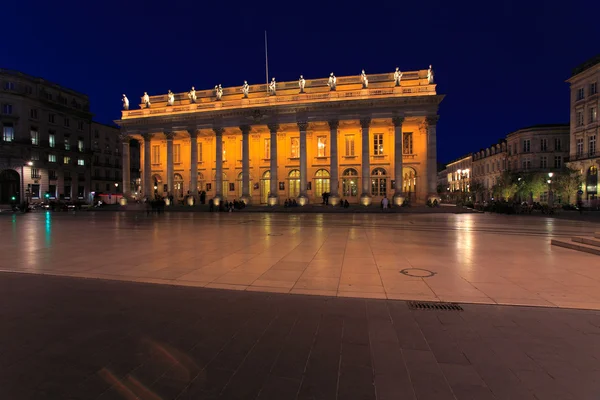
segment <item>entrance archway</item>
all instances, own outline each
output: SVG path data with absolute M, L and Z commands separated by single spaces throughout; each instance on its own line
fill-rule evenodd
M 268 197 L 270 189 L 270 180 L 271 176 L 270 171 L 265 171 L 262 176 L 260 183 L 260 200 L 261 204 L 267 204 L 268 200 Z
M 15 171 L 11 169 L 7 169 L 0 172 L 0 204 L 7 204 L 13 201 L 20 201 L 20 178 L 19 174 Z
M 159 174 L 154 174 L 152 177 L 152 186 L 153 184 L 152 190 L 154 194 L 155 197 L 163 197 L 164 190 L 162 178 Z
M 321 199 L 323 193 L 330 192 L 330 174 L 326 169 L 321 169 L 316 171 L 315 176 L 315 183 L 314 196 L 317 200 Z
M 241 199 L 243 192 L 243 172 L 238 173 L 237 182 L 237 197 Z M 248 192 L 251 196 L 252 192 L 252 181 L 250 176 L 249 179 L 249 188 Z
M 381 168 L 376 168 L 372 170 L 371 179 L 371 195 L 374 197 L 378 197 L 382 198 L 387 196 L 387 175 L 385 169 Z
M 358 194 L 358 173 L 356 169 L 352 168 L 348 168 L 342 172 L 342 193 L 343 197 L 347 199 L 351 202 L 355 202 L 357 198 Z
M 414 202 L 416 199 L 416 181 L 417 177 L 416 172 L 412 167 L 403 167 L 403 191 L 408 200 Z
M 296 169 L 290 171 L 288 178 L 289 198 L 292 199 L 297 198 L 300 194 L 300 171 Z
M 598 168 L 595 166 L 590 166 L 587 172 L 586 179 L 586 186 L 587 200 L 592 200 L 597 198 L 598 190 Z
M 182 175 L 178 174 L 174 174 L 174 197 L 179 200 L 183 198 L 183 179 Z

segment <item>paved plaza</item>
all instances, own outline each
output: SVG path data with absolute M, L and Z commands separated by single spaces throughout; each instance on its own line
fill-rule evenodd
M 348 297 L 541 306 L 567 308 L 600 309 L 600 257 L 550 246 L 550 238 L 588 235 L 600 230 L 600 224 L 538 217 L 479 214 L 289 214 L 227 213 L 169 213 L 148 216 L 142 212 L 117 212 L 41 213 L 21 215 L 1 214 L 0 270 L 237 290 Z
M 593 400 L 600 394 L 600 313 L 596 311 L 534 307 L 463 304 L 464 311 L 412 310 L 405 301 L 262 293 L 0 272 L 0 400 L 204 400 L 208 399 L 339 400 Z

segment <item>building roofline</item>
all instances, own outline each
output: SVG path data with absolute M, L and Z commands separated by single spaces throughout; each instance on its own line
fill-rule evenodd
M 529 126 L 518 129 L 508 134 L 507 137 L 512 135 L 518 133 L 525 131 L 538 129 L 553 128 L 565 128 L 569 129 L 571 124 L 567 123 L 557 123 L 555 124 L 541 124 Z
M 474 153 L 469 153 L 465 155 L 456 159 L 452 160 L 446 164 L 446 169 L 449 165 L 454 164 L 469 158 L 472 158 L 473 154 Z
M 27 79 L 35 82 L 39 84 L 43 84 L 69 93 L 77 96 L 82 97 L 89 101 L 89 96 L 86 94 L 51 81 L 49 81 L 43 78 L 34 76 L 15 70 L 4 69 L 0 68 L 0 75 L 3 74 L 10 75 Z
M 573 77 L 589 69 L 598 64 L 600 64 L 600 54 L 598 54 L 589 59 L 572 69 L 571 77 Z
M 92 124 L 102 125 L 103 126 L 116 129 L 119 130 L 121 129 L 118 125 L 114 123 L 111 125 L 109 124 L 96 121 L 92 121 Z

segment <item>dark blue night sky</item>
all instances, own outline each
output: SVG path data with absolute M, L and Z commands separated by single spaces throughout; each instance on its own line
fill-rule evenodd
M 433 63 L 439 93 L 448 95 L 441 106 L 438 130 L 438 160 L 444 162 L 493 143 L 518 128 L 541 123 L 569 122 L 569 91 L 566 82 L 572 68 L 600 52 L 600 0 L 558 1 L 410 1 L 359 2 L 233 1 L 67 1 L 55 2 L 38 0 L 14 1 L 6 0 L 1 5 L 2 45 L 0 55 L 0 67 L 19 70 L 88 94 L 96 121 L 107 123 L 120 117 L 121 94 L 125 92 L 134 104 L 145 91 L 155 94 L 186 91 L 193 85 L 198 89 L 210 88 L 219 83 L 225 87 L 242 85 L 244 79 L 251 83 L 264 83 L 264 30 L 268 30 L 270 75 L 279 81 L 296 80 L 301 73 L 307 78 L 326 77 L 332 70 L 338 76 L 359 74 L 362 68 L 369 74 L 393 71 L 397 65 L 403 70 L 425 69 Z

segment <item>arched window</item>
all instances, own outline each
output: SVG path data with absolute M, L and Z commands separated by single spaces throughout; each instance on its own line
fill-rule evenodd
M 416 173 L 414 169 L 410 167 L 403 167 L 403 192 L 409 195 L 416 192 Z
M 174 191 L 173 196 L 177 199 L 182 199 L 183 197 L 183 177 L 179 174 L 174 174 Z
M 223 171 L 222 176 L 222 182 L 221 195 L 222 195 L 224 199 L 228 196 L 229 190 L 228 180 L 227 173 Z M 213 176 L 213 182 L 215 182 L 215 191 L 216 189 L 216 173 L 214 173 Z
M 358 174 L 356 170 L 352 168 L 349 168 L 343 171 L 342 178 L 342 182 L 343 186 L 342 190 L 343 196 L 358 196 Z
M 330 175 L 328 171 L 324 169 L 316 170 L 315 177 L 315 186 L 314 193 L 316 198 L 320 198 L 326 192 L 330 192 Z
M 376 168 L 372 171 L 371 182 L 371 192 L 372 196 L 380 196 L 382 197 L 387 195 L 387 186 L 386 171 L 382 168 Z
M 588 200 L 595 199 L 597 195 L 598 191 L 598 168 L 595 166 L 590 166 L 587 172 L 586 181 L 586 191 L 588 196 Z
M 268 201 L 268 197 L 270 189 L 270 181 L 271 175 L 269 170 L 268 170 L 263 173 L 263 174 L 260 181 L 260 202 L 265 205 Z
M 300 194 L 300 171 L 296 169 L 292 170 L 291 170 L 288 176 L 289 198 L 295 198 L 299 196 Z
M 243 193 L 243 172 L 239 172 L 237 179 L 237 191 L 238 197 L 241 197 Z M 249 178 L 249 183 L 248 194 L 251 195 L 252 191 L 252 183 L 250 175 Z
M 197 189 L 200 193 L 201 192 L 205 190 L 205 184 L 204 175 L 200 172 L 198 172 L 197 179 Z

